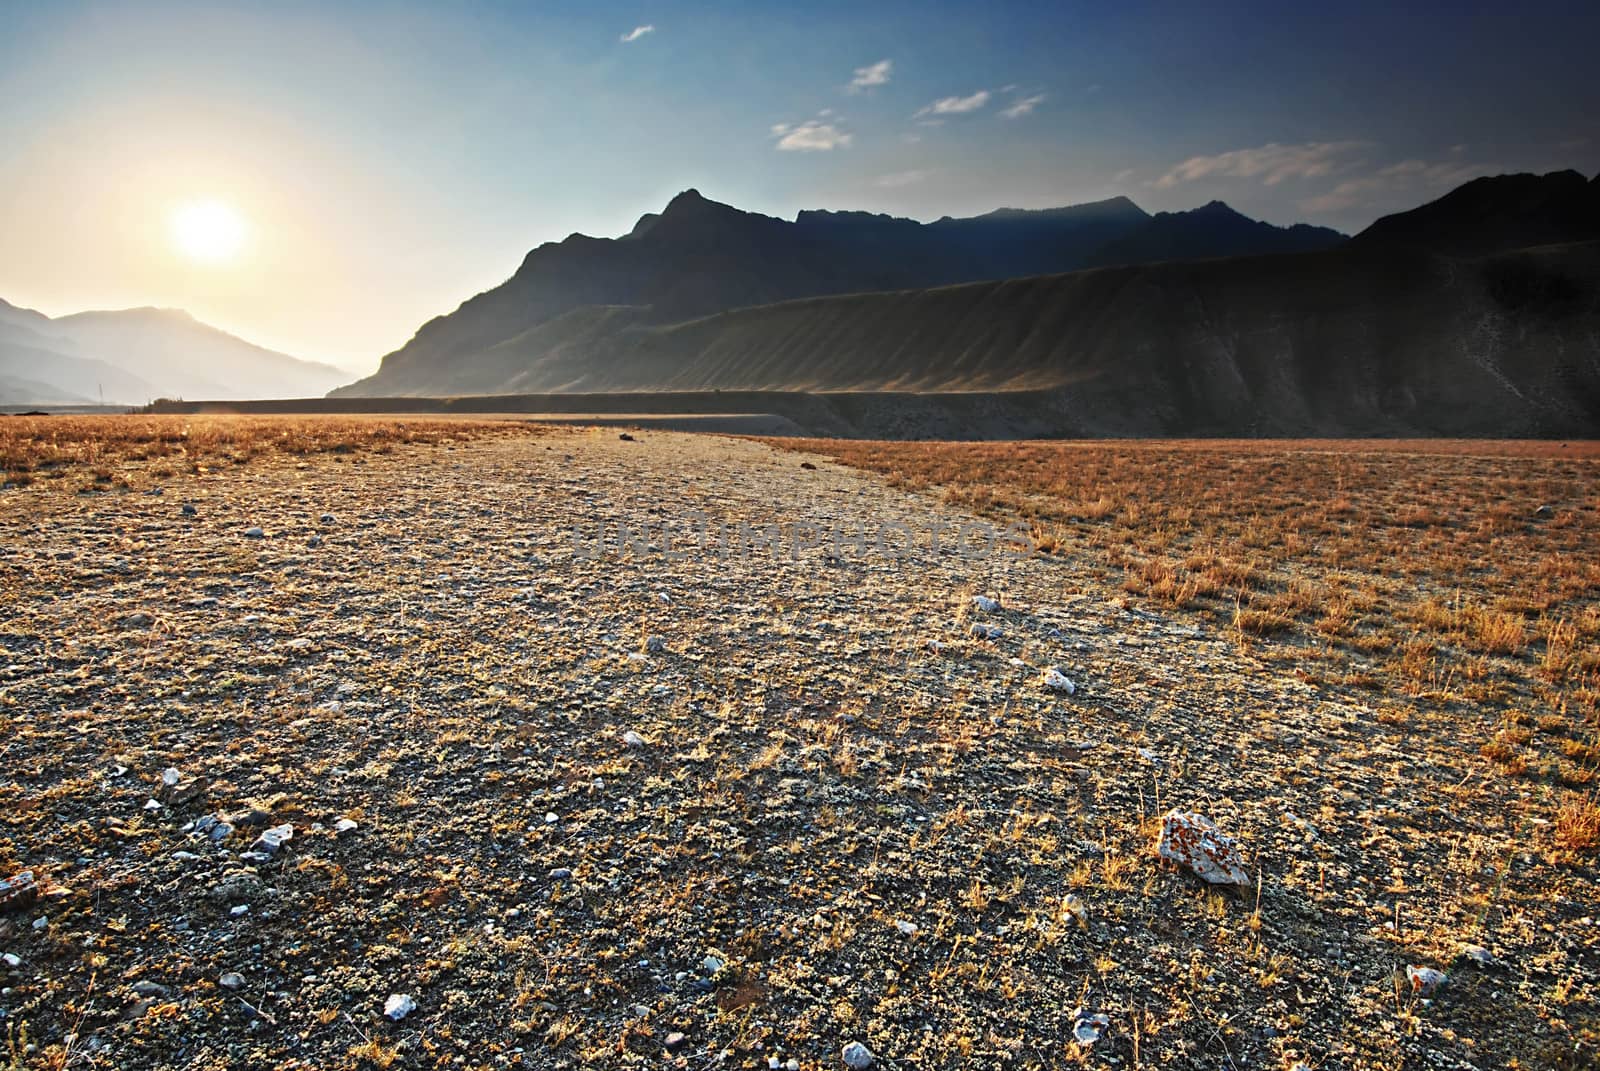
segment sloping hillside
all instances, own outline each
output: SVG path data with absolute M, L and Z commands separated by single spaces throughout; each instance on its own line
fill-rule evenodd
M 554 388 L 563 376 L 544 367 L 596 351 L 604 337 L 625 326 L 682 322 L 735 309 L 806 297 L 930 287 L 1071 271 L 1103 261 L 1103 251 L 1145 233 L 1152 218 L 1125 197 L 1063 208 L 1034 211 L 1005 209 L 969 219 L 944 218 L 930 224 L 861 212 L 801 212 L 793 223 L 739 210 L 689 191 L 675 197 L 660 214 L 646 214 L 626 237 L 614 240 L 575 236 L 534 249 L 509 281 L 466 302 L 452 314 L 427 322 L 404 348 L 386 356 L 378 373 L 338 392 L 341 396 L 412 393 L 446 384 L 449 392 Z M 1224 220 L 1206 214 L 1198 224 L 1164 223 L 1145 241 L 1158 247 L 1155 260 L 1270 252 L 1344 240 L 1334 232 L 1318 231 L 1312 237 L 1249 220 L 1230 211 Z M 577 346 L 568 314 L 593 306 L 633 308 L 629 318 L 610 317 L 603 325 L 580 313 L 585 342 Z M 558 347 L 537 345 L 554 324 Z M 1153 259 L 1136 249 L 1132 259 Z
M 572 316 L 548 326 L 573 344 L 555 347 L 539 332 L 501 348 L 501 369 L 526 368 L 515 389 L 610 391 L 1046 391 L 1028 403 L 1034 425 L 1041 405 L 1058 434 L 1596 434 L 1600 424 L 1600 242 L 1462 260 L 1419 251 L 1366 250 L 1128 267 L 955 287 L 811 299 L 740 310 L 666 327 L 629 322 L 626 310 L 608 310 L 603 317 L 629 324 L 599 337 L 585 337 L 596 321 Z M 418 395 L 454 393 L 455 373 L 445 366 L 415 385 Z

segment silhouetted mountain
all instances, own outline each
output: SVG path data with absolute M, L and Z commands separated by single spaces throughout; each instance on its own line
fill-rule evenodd
M 301 361 L 249 343 L 197 321 L 183 311 L 148 308 L 76 314 L 55 319 L 0 301 L 0 405 L 108 403 L 141 404 L 157 397 L 256 398 L 321 393 L 349 377 L 331 366 Z
M 1409 245 L 1463 256 L 1555 243 L 1600 239 L 1600 175 L 1591 181 L 1571 170 L 1538 175 L 1525 173 L 1478 178 L 1421 207 L 1381 218 L 1353 239 L 1362 244 Z
M 1301 224 L 1285 228 L 1248 218 L 1219 200 L 1198 208 L 1181 212 L 1159 213 L 1133 231 L 1111 241 L 1093 252 L 1088 261 L 1094 266 L 1102 266 L 1275 253 L 1307 252 L 1331 248 L 1347 241 L 1346 236 L 1332 229 Z
M 483 389 L 498 376 L 527 377 L 508 355 L 507 346 L 523 353 L 527 338 L 553 334 L 571 346 L 569 315 L 586 308 L 630 307 L 629 317 L 606 316 L 605 325 L 680 322 L 727 310 L 811 296 L 918 288 L 1068 271 L 1090 264 L 1097 251 L 1148 226 L 1152 218 L 1125 197 L 1049 210 L 1004 209 L 971 219 L 943 218 L 933 223 L 858 212 L 802 211 L 792 223 L 709 200 L 692 188 L 674 197 L 660 214 L 647 214 L 620 240 L 576 236 L 532 250 L 508 282 L 468 300 L 452 314 L 426 322 L 407 346 L 385 357 L 378 374 L 338 392 L 347 396 L 410 391 L 412 384 L 459 375 L 457 391 Z M 1193 241 L 1199 253 L 1169 252 L 1169 257 L 1283 249 L 1285 231 L 1232 214 L 1225 240 Z M 598 323 L 593 317 L 579 315 L 585 333 Z

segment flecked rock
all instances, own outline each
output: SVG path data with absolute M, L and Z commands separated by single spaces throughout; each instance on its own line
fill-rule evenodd
M 1180 864 L 1211 884 L 1249 886 L 1250 878 L 1235 842 L 1221 833 L 1210 820 L 1199 814 L 1174 810 L 1164 816 L 1158 850 L 1160 857 Z
M 860 1042 L 851 1042 L 843 1047 L 841 1057 L 846 1067 L 856 1071 L 871 1067 L 875 1061 L 875 1056 L 869 1048 Z
M 1414 993 L 1422 997 L 1429 997 L 1447 978 L 1446 974 L 1433 968 L 1412 965 L 1408 967 L 1406 971 L 1407 978 Z
M 1103 1031 L 1110 1026 L 1109 1017 L 1103 1013 L 1090 1014 L 1080 1009 L 1074 1014 L 1073 1037 L 1078 1043 L 1086 1047 L 1094 1044 L 1101 1038 Z

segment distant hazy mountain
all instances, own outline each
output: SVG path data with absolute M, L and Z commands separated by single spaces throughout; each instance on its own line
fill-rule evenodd
M 1181 212 L 1159 213 L 1134 230 L 1099 247 L 1090 258 L 1092 266 L 1102 266 L 1277 253 L 1308 252 L 1332 248 L 1346 241 L 1346 236 L 1332 229 L 1301 224 L 1285 228 L 1248 218 L 1221 201 L 1213 201 L 1199 208 Z
M 1591 180 L 1571 170 L 1538 175 L 1525 173 L 1478 178 L 1421 207 L 1381 218 L 1354 239 L 1360 244 L 1413 246 L 1460 255 L 1470 255 L 1563 242 L 1600 240 L 1600 175 Z
M 87 312 L 53 319 L 0 301 L 0 405 L 89 403 L 141 404 L 159 397 L 223 399 L 290 397 L 320 394 L 350 378 L 331 366 L 302 361 L 254 345 L 196 320 L 182 311 L 145 308 L 108 312 Z
M 539 364 L 589 351 L 613 332 L 690 320 L 735 309 L 813 296 L 911 289 L 1070 271 L 1098 262 L 1099 252 L 1142 232 L 1153 220 L 1126 197 L 1049 210 L 1004 209 L 968 219 L 943 218 L 931 224 L 862 212 L 803 211 L 791 222 L 739 210 L 688 190 L 672 199 L 662 212 L 644 215 L 628 235 L 614 240 L 576 236 L 532 250 L 512 278 L 424 325 L 404 348 L 385 357 L 376 375 L 338 391 L 338 395 L 490 392 L 515 384 L 549 390 Z M 1165 258 L 1284 249 L 1286 231 L 1234 215 L 1224 224 L 1160 242 Z

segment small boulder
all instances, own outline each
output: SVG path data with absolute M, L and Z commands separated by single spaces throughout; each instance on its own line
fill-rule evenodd
M 1076 690 L 1076 684 L 1058 669 L 1052 667 L 1047 669 L 1043 676 L 1043 684 L 1048 689 L 1061 692 L 1069 696 L 1074 695 Z
M 1160 857 L 1182 865 L 1209 883 L 1244 887 L 1250 884 L 1249 875 L 1235 841 L 1221 833 L 1210 820 L 1196 813 L 1173 810 L 1164 816 L 1158 848 Z

